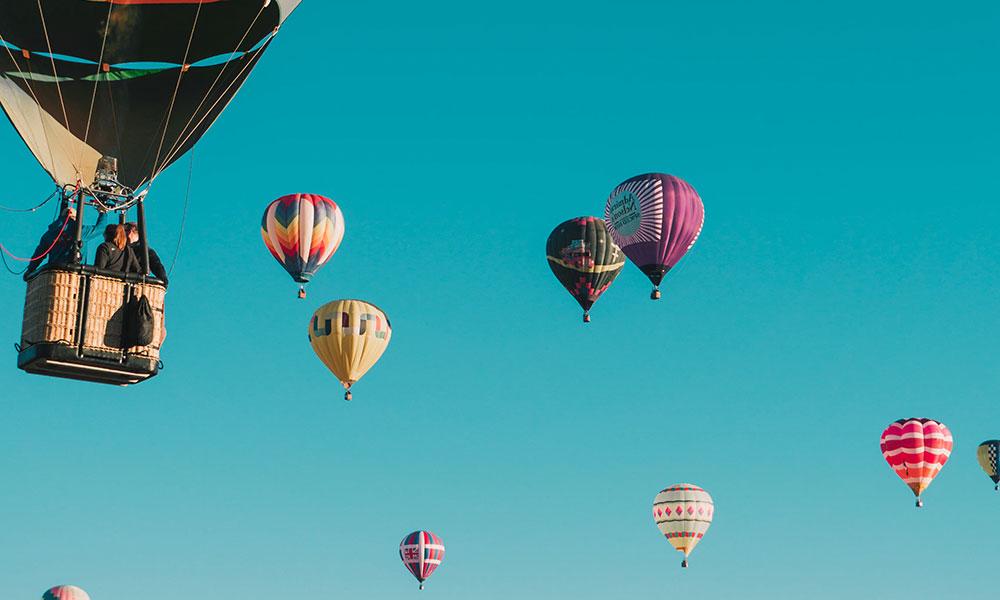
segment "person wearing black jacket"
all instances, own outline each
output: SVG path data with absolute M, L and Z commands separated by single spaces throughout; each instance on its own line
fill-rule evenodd
M 155 251 L 150 246 L 148 249 L 150 273 L 155 277 L 163 282 L 165 286 L 168 285 L 168 277 L 167 272 Z M 141 255 L 141 246 L 139 239 L 138 227 L 136 223 L 130 222 L 124 224 L 126 233 L 128 237 L 128 244 L 137 258 L 140 265 L 142 260 Z M 141 265 L 136 270 L 136 272 L 141 272 Z
M 139 262 L 131 248 L 128 244 L 125 229 L 122 225 L 107 225 L 104 234 L 105 242 L 98 247 L 94 265 L 99 269 L 128 273 L 136 273 L 142 271 Z

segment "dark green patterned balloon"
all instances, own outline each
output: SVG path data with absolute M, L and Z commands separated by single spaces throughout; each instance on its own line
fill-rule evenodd
M 611 238 L 603 219 L 591 216 L 583 216 L 563 222 L 549 236 L 546 249 L 549 265 L 556 277 L 584 309 L 584 322 L 590 322 L 589 310 L 599 297 L 612 283 L 624 266 L 625 256 Z

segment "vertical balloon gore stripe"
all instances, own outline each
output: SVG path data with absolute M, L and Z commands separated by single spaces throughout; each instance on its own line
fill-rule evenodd
M 296 201 L 297 216 L 298 220 L 295 227 L 294 236 L 297 242 L 296 255 L 301 275 L 307 277 L 311 274 L 308 268 L 308 259 L 312 250 L 313 231 L 316 225 L 316 205 L 299 194 Z

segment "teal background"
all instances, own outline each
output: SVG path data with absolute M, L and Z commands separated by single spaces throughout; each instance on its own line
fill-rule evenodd
M 8 342 L 0 386 L 0 598 L 31 600 L 52 584 L 77 583 L 98 600 L 200 598 L 400 598 L 418 591 L 397 557 L 397 542 L 416 527 L 433 530 L 447 543 L 446 561 L 422 593 L 438 599 L 699 597 L 706 598 L 992 598 L 996 588 L 1000 499 L 974 459 L 978 442 L 1000 436 L 998 223 L 997 4 L 992 2 L 675 2 L 339 3 L 304 0 L 229 110 L 196 148 L 190 209 L 169 296 L 163 375 L 131 390 L 29 377 L 14 368 L 24 288 L 14 275 L 0 281 L 0 338 Z M 649 282 L 630 264 L 595 307 L 590 326 L 545 265 L 544 240 L 555 224 L 580 214 L 602 214 L 606 196 L 620 180 L 654 169 L 682 176 L 700 191 L 708 212 L 702 239 L 665 281 L 663 301 L 648 301 Z M 332 195 L 343 207 L 348 231 L 341 249 L 299 302 L 295 286 L 262 246 L 257 228 L 266 203 L 296 190 Z M 345 404 L 340 386 L 313 355 L 305 337 L 308 318 L 319 304 L 340 297 L 362 297 L 383 307 L 395 326 L 391 348 Z M 908 416 L 940 418 L 955 434 L 954 454 L 917 512 L 910 493 L 879 456 L 878 436 L 889 421 Z M 686 570 L 652 523 L 650 503 L 660 488 L 684 480 L 706 487 L 716 500 L 717 519 Z M 1 204 L 29 207 L 49 193 L 47 179 L 9 126 L 0 127 Z M 180 228 L 188 165 L 186 156 L 155 186 L 150 205 L 154 245 L 169 263 Z M 24 256 L 52 215 L 47 208 L 37 214 L 0 216 L 0 241 Z

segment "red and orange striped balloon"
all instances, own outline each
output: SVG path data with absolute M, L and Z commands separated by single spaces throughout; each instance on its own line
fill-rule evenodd
M 948 460 L 953 446 L 953 436 L 945 425 L 935 420 L 923 418 L 909 418 L 896 421 L 888 426 L 881 436 L 881 449 L 884 457 L 896 473 L 910 488 L 917 498 L 916 507 L 923 506 L 921 496 Z

